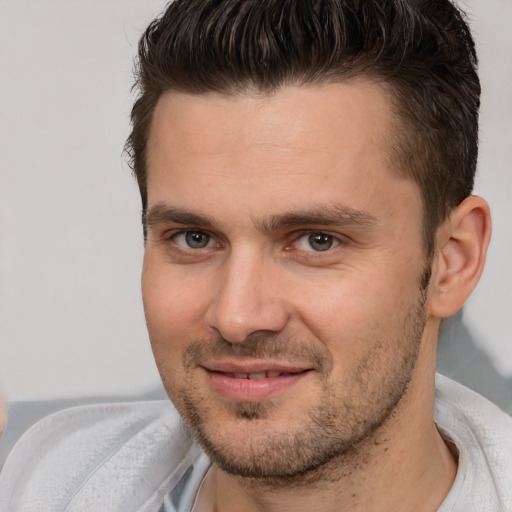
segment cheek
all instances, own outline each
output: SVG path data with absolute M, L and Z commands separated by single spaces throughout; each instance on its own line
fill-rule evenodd
M 204 336 L 204 317 L 208 305 L 207 294 L 203 283 L 193 279 L 187 279 L 163 265 L 153 265 L 146 258 L 142 275 L 142 293 L 147 325 L 153 347 L 164 344 L 169 345 L 177 349 L 189 340 Z
M 345 358 L 352 358 L 368 350 L 369 346 L 390 335 L 402 324 L 411 306 L 418 297 L 419 290 L 418 283 L 420 277 L 409 269 L 402 271 L 368 268 L 366 272 L 348 272 L 316 284 L 314 288 L 304 289 L 295 296 L 303 298 L 296 302 L 296 309 L 302 322 L 315 337 L 326 344 L 334 357 Z M 318 290 L 313 294 L 311 290 Z

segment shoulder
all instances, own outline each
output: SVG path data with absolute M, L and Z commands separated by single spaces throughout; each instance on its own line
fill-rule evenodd
M 505 445 L 512 447 L 512 417 L 507 414 L 494 404 L 477 393 L 462 385 L 444 376 L 436 374 L 436 395 L 435 412 L 436 418 L 442 424 L 447 424 L 448 428 L 453 427 L 457 428 L 458 434 L 467 441 L 475 441 L 487 443 L 492 440 L 493 444 L 498 440 L 502 440 Z M 492 433 L 492 436 L 487 435 Z
M 436 423 L 453 439 L 459 451 L 459 469 L 463 461 L 466 467 L 461 499 L 481 504 L 480 510 L 502 510 L 497 507 L 512 503 L 512 418 L 498 407 L 477 393 L 441 375 L 436 375 L 436 393 L 435 416 Z
M 49 416 L 30 429 L 20 440 L 10 454 L 0 476 L 0 510 L 40 512 L 66 510 L 94 510 L 98 512 L 121 510 L 152 510 L 146 506 L 152 501 L 160 500 L 176 483 L 191 464 L 201 453 L 184 427 L 171 403 L 167 401 L 154 401 L 95 405 L 72 408 Z

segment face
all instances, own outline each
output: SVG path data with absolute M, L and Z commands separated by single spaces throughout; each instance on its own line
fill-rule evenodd
M 400 402 L 413 375 L 425 324 L 425 292 L 421 285 L 425 264 L 421 234 L 422 206 L 417 186 L 393 173 L 388 134 L 393 130 L 388 100 L 383 90 L 360 79 L 340 84 L 285 88 L 271 95 L 242 94 L 233 96 L 168 93 L 161 98 L 155 110 L 148 146 L 148 234 L 142 281 L 144 305 L 154 355 L 167 392 L 183 418 L 213 460 L 225 471 L 244 476 L 276 478 L 308 473 L 353 450 L 379 430 Z

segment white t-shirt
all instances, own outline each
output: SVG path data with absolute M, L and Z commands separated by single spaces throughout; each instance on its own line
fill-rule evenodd
M 214 471 L 209 471 L 210 462 L 181 423 L 179 416 L 169 401 L 158 401 L 85 406 L 66 410 L 45 418 L 26 433 L 11 452 L 0 475 L 0 512 L 211 512 L 211 496 L 214 492 Z M 459 451 L 459 467 L 454 484 L 438 512 L 512 512 L 512 418 L 479 395 L 439 374 L 436 378 L 435 420 L 442 434 L 453 442 Z

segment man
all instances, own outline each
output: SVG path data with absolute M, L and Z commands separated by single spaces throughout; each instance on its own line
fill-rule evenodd
M 147 30 L 140 42 L 138 73 L 140 95 L 132 111 L 133 130 L 128 143 L 142 198 L 146 246 L 142 282 L 145 313 L 154 354 L 166 391 L 179 414 L 166 402 L 83 407 L 50 417 L 38 425 L 15 448 L 0 479 L 0 510 L 18 511 L 302 511 L 512 511 L 512 419 L 473 392 L 435 374 L 436 343 L 440 322 L 460 309 L 476 285 L 483 268 L 490 232 L 489 208 L 483 199 L 471 196 L 477 155 L 479 88 L 473 40 L 460 13 L 448 0 L 330 0 L 176 0 Z

